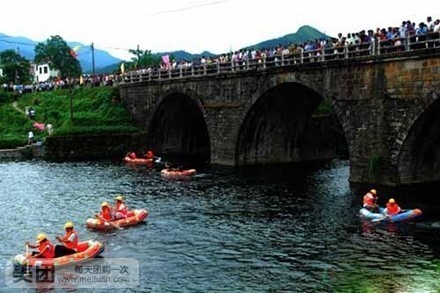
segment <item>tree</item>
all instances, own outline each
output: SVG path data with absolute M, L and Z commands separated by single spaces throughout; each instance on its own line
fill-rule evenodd
M 82 74 L 81 66 L 79 62 L 71 53 L 72 48 L 70 48 L 64 40 L 58 35 L 56 35 L 47 40 L 46 43 L 38 43 L 35 49 L 35 63 L 39 64 L 44 63 L 48 63 L 51 68 L 59 70 L 62 78 L 69 77 L 77 77 Z
M 137 56 L 130 59 L 132 60 L 130 64 L 129 63 L 129 68 L 133 69 L 138 68 L 143 68 L 153 66 L 158 66 L 160 63 L 160 57 L 156 56 L 151 53 L 151 50 L 147 50 L 143 51 L 138 49 L 134 50 L 135 49 L 130 49 L 129 52 L 134 55 Z
M 23 57 L 19 54 L 15 52 L 15 50 L 10 49 L 0 52 L 0 64 L 2 64 L 3 73 L 3 77 L 1 79 L 2 83 L 9 83 L 11 82 L 15 84 L 25 84 L 31 82 L 30 67 L 30 61 Z

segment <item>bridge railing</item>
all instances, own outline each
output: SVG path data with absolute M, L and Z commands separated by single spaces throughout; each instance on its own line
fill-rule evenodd
M 261 70 L 277 67 L 293 66 L 301 64 L 349 59 L 366 58 L 374 56 L 395 54 L 399 52 L 419 51 L 434 48 L 440 48 L 440 33 L 431 33 L 425 36 L 409 36 L 405 38 L 396 38 L 392 40 L 381 40 L 377 39 L 370 43 L 363 43 L 350 45 L 331 47 L 323 47 L 317 50 L 309 50 L 299 49 L 293 53 L 285 54 L 276 54 L 272 56 L 263 56 L 253 59 L 245 58 L 238 61 L 231 60 L 227 62 L 215 62 L 198 65 L 186 65 L 180 64 L 175 68 L 166 69 L 156 68 L 151 68 L 128 72 L 122 75 L 123 83 L 131 83 L 154 80 L 165 80 L 217 75 L 237 72 Z

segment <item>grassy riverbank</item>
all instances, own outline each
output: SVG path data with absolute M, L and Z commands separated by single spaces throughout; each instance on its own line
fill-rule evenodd
M 14 96 L 10 93 L 0 91 L 0 149 L 11 148 L 27 144 L 28 131 L 33 130 L 36 140 L 43 140 L 48 135 L 46 131 L 42 132 L 33 127 L 34 122 L 52 124 L 54 130 L 53 135 L 91 134 L 137 132 L 138 130 L 133 124 L 129 114 L 121 103 L 118 89 L 110 87 L 99 87 L 95 88 L 80 88 L 73 90 L 58 90 L 46 92 L 39 92 L 21 95 L 16 100 L 16 108 L 13 104 Z M 35 117 L 32 121 L 25 114 L 26 107 L 32 107 L 35 111 Z

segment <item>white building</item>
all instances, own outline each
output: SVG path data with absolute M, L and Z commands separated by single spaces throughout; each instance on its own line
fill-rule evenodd
M 49 64 L 33 64 L 34 77 L 34 81 L 38 83 L 40 82 L 44 82 L 50 79 L 51 78 L 59 76 L 59 70 L 51 70 Z

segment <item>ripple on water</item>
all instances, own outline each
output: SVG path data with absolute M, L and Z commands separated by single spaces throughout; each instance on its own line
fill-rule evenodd
M 438 290 L 438 260 L 431 232 L 423 233 L 413 230 L 411 225 L 373 225 L 361 222 L 357 214 L 362 195 L 348 184 L 348 163 L 344 161 L 297 169 L 258 168 L 236 169 L 215 167 L 200 171 L 200 175 L 188 181 L 165 181 L 156 170 L 133 169 L 127 166 L 108 162 L 52 163 L 30 161 L 18 163 L 0 163 L 0 181 L 2 209 L 0 216 L 0 235 L 3 247 L 1 254 L 3 261 L 23 251 L 25 240 L 33 240 L 38 232 L 45 231 L 52 239 L 61 232 L 66 219 L 75 223 L 81 239 L 96 239 L 106 244 L 103 257 L 132 258 L 139 260 L 141 285 L 135 290 L 141 292 L 350 292 L 417 292 L 421 288 L 426 292 Z M 115 193 L 125 193 L 129 207 L 147 208 L 150 213 L 146 222 L 138 226 L 109 233 L 92 232 L 85 228 L 85 220 L 93 214 L 104 200 L 112 202 Z M 440 205 L 429 202 L 430 209 L 440 210 Z

